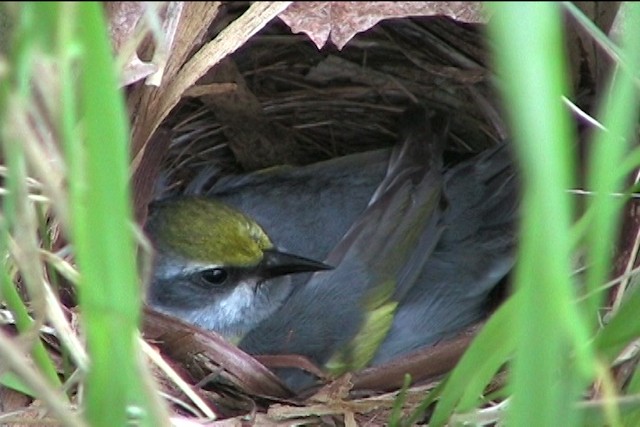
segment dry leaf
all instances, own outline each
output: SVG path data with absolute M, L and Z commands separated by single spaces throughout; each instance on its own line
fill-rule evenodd
M 320 50 L 329 38 L 341 50 L 354 35 L 370 28 L 383 19 L 416 16 L 446 15 L 454 19 L 466 22 L 486 22 L 482 12 L 482 4 L 478 2 L 296 2 L 278 16 L 296 33 L 305 32 Z
M 135 82 L 144 78 L 157 70 L 157 66 L 151 63 L 142 61 L 138 56 L 136 50 L 143 36 L 144 31 L 142 23 L 142 19 L 146 12 L 148 5 L 142 2 L 105 2 L 105 9 L 107 14 L 110 37 L 114 51 L 118 57 L 118 61 L 120 70 L 120 83 L 124 86 Z
M 145 339 L 153 341 L 163 354 L 174 360 L 179 362 L 188 369 L 193 378 L 199 381 L 208 379 L 211 373 L 215 373 L 215 378 L 222 378 L 224 382 L 235 384 L 237 388 L 251 395 L 260 396 L 269 396 L 277 398 L 291 398 L 291 393 L 272 372 L 245 353 L 214 332 L 203 330 L 176 318 L 171 317 L 147 308 L 145 312 L 143 328 L 145 333 Z
M 105 2 L 105 9 L 108 20 L 109 32 L 113 47 L 116 52 L 120 52 L 126 43 L 134 34 L 137 26 L 144 13 L 146 7 L 143 2 Z

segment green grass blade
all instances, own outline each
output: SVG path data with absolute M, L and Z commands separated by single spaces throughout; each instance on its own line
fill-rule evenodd
M 402 409 L 406 401 L 407 393 L 411 383 L 411 375 L 405 374 L 403 386 L 398 393 L 394 401 L 391 413 L 389 417 L 388 424 L 391 427 L 396 427 L 401 425 L 401 417 Z
M 592 314 L 592 326 L 599 326 L 598 315 L 603 299 L 603 292 L 596 291 L 606 280 L 610 273 L 613 248 L 620 226 L 621 210 L 627 199 L 610 195 L 623 191 L 626 177 L 619 168 L 630 151 L 630 143 L 638 117 L 638 102 L 637 79 L 640 66 L 640 50 L 637 46 L 640 35 L 640 21 L 636 15 L 638 5 L 630 5 L 625 18 L 627 23 L 623 35 L 625 43 L 620 53 L 621 61 L 606 92 L 608 95 L 599 106 L 598 118 L 608 131 L 598 131 L 595 135 L 589 163 L 588 187 L 594 194 L 589 199 L 589 208 L 593 213 L 588 235 L 589 259 L 589 268 L 587 272 L 587 285 L 590 295 L 585 301 L 587 312 Z
M 137 329 L 140 318 L 141 295 L 136 274 L 136 261 L 129 188 L 128 130 L 123 98 L 118 86 L 101 4 L 94 2 L 76 3 L 82 53 L 80 103 L 83 109 L 84 141 L 76 143 L 74 153 L 67 152 L 70 162 L 81 162 L 73 165 L 70 181 L 75 182 L 71 189 L 73 236 L 78 264 L 82 275 L 79 291 L 79 297 L 91 364 L 86 385 L 86 416 L 92 426 L 120 426 L 128 424 L 130 414 L 137 414 L 136 422 L 140 425 L 156 426 L 162 423 L 150 408 L 150 396 L 145 388 L 140 367 Z
M 487 385 L 495 374 L 509 359 L 515 348 L 515 341 L 511 326 L 519 308 L 519 299 L 515 296 L 504 303 L 491 317 L 476 337 L 461 359 L 445 381 L 441 396 L 430 422 L 431 427 L 444 425 L 456 409 L 462 412 L 470 409 L 479 402 Z
M 521 164 L 524 193 L 522 206 L 521 241 L 515 284 L 522 300 L 514 320 L 513 330 L 517 344 L 512 374 L 513 395 L 508 416 L 510 424 L 534 426 L 575 425 L 578 416 L 573 403 L 579 393 L 578 380 L 592 375 L 593 355 L 585 344 L 588 337 L 584 323 L 573 302 L 575 298 L 571 274 L 571 238 L 570 229 L 573 207 L 566 189 L 571 187 L 574 170 L 571 146 L 572 136 L 567 115 L 560 98 L 568 93 L 566 57 L 561 29 L 561 15 L 558 3 L 506 3 L 492 3 L 494 14 L 488 28 L 494 47 L 496 66 L 503 83 L 503 93 L 508 109 L 516 151 Z M 571 350 L 576 350 L 577 364 L 570 363 Z

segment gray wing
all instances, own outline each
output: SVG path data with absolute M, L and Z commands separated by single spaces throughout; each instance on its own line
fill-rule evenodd
M 239 345 L 251 354 L 301 354 L 322 366 L 337 350 L 349 343 L 359 331 L 362 324 L 365 300 L 385 292 L 381 287 L 389 285 L 396 287 L 390 293 L 405 294 L 421 269 L 420 261 L 407 263 L 417 249 L 425 252 L 415 259 L 425 260 L 437 241 L 439 233 L 439 207 L 442 184 L 441 153 L 446 127 L 440 127 L 434 132 L 422 111 L 420 117 L 413 112 L 413 119 L 409 124 L 409 131 L 388 166 L 388 172 L 371 203 L 328 256 L 327 262 L 336 266 L 336 270 L 313 275 L 309 282 L 292 295 L 279 311 L 248 334 Z M 299 372 L 281 372 L 281 377 L 295 390 L 309 383 L 310 379 Z M 405 144 L 412 144 L 411 150 L 406 148 Z
M 444 194 L 447 206 L 442 216 L 444 230 L 432 255 L 427 261 L 418 279 L 398 308 L 392 328 L 374 360 L 374 364 L 383 363 L 399 355 L 454 335 L 486 315 L 488 294 L 511 269 L 515 263 L 516 228 L 518 205 L 518 183 L 507 143 L 504 143 L 450 169 L 445 175 Z

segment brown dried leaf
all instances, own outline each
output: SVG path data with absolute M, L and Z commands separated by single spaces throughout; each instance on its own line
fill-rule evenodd
M 383 19 L 420 16 L 445 15 L 457 20 L 468 22 L 487 22 L 482 12 L 482 3 L 478 2 L 296 2 L 278 16 L 296 33 L 305 32 L 319 49 L 323 47 L 330 36 L 333 43 L 341 50 L 354 35 L 370 28 Z
M 474 332 L 482 328 L 480 323 L 455 338 L 439 343 L 434 346 L 420 349 L 406 355 L 400 356 L 389 362 L 381 365 L 365 369 L 355 374 L 352 379 L 355 390 L 392 390 L 402 388 L 405 374 L 410 374 L 413 383 L 433 380 L 445 374 L 453 368 L 466 350 L 474 336 Z
M 120 86 L 126 86 L 148 77 L 158 71 L 158 67 L 152 63 L 142 61 L 136 54 L 122 67 L 120 78 Z
M 107 16 L 110 37 L 114 51 L 118 57 L 118 63 L 121 64 L 120 77 L 120 81 L 123 86 L 133 83 L 151 74 L 157 70 L 157 66 L 151 63 L 142 61 L 137 55 L 136 50 L 145 30 L 142 20 L 149 6 L 143 2 L 105 2 L 105 9 Z
M 162 352 L 188 369 L 193 378 L 199 381 L 207 378 L 212 373 L 237 387 L 248 394 L 258 396 L 268 396 L 278 398 L 289 398 L 291 394 L 274 374 L 256 360 L 225 340 L 214 332 L 203 330 L 173 317 L 164 315 L 151 309 L 145 309 L 144 325 L 145 339 L 155 342 Z
M 24 409 L 33 402 L 33 398 L 17 391 L 4 386 L 0 385 L 0 413 L 7 413 Z
M 275 420 L 287 420 L 291 422 L 295 420 L 304 420 L 305 424 L 310 424 L 314 418 L 319 417 L 325 420 L 329 417 L 341 417 L 345 425 L 378 425 L 378 423 L 389 419 L 389 413 L 397 399 L 398 392 L 384 394 L 355 399 L 347 395 L 343 398 L 339 397 L 351 386 L 349 376 L 346 375 L 336 381 L 335 394 L 325 401 L 318 401 L 316 395 L 306 400 L 304 406 L 279 404 L 273 404 L 268 409 L 268 416 Z M 406 391 L 405 400 L 405 408 L 410 410 L 421 404 L 427 391 L 433 388 L 433 384 L 427 387 L 414 387 Z M 356 423 L 356 416 L 359 421 Z
M 105 2 L 105 9 L 108 20 L 109 32 L 113 47 L 116 52 L 120 52 L 128 40 L 132 38 L 137 26 L 145 11 L 146 5 L 142 2 L 124 1 L 126 2 Z
M 177 29 L 185 2 L 158 2 L 158 4 L 152 4 L 145 2 L 106 2 L 105 7 L 108 18 L 110 35 L 113 48 L 117 55 L 120 66 L 120 81 L 123 86 L 129 85 L 147 77 L 147 84 L 156 86 L 160 85 L 168 59 L 171 55 Z M 153 58 L 148 62 L 140 59 L 137 52 L 145 38 L 150 32 L 153 36 L 155 44 Z
M 282 368 L 294 368 L 306 371 L 320 378 L 325 378 L 326 374 L 318 367 L 306 357 L 298 355 L 255 355 L 256 360 L 265 366 L 271 369 Z
M 309 399 L 313 401 L 327 403 L 333 405 L 337 405 L 349 398 L 349 394 L 353 387 L 352 374 L 348 373 L 343 375 L 322 388 Z

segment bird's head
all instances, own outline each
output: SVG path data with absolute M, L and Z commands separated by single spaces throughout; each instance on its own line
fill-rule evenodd
M 148 303 L 157 310 L 178 317 L 203 328 L 216 331 L 230 338 L 240 337 L 279 308 L 291 291 L 291 281 L 288 274 L 325 270 L 331 267 L 320 262 L 279 251 L 259 224 L 238 210 L 214 199 L 194 197 L 182 197 L 154 203 L 145 228 L 155 248 L 154 270 L 147 296 Z

